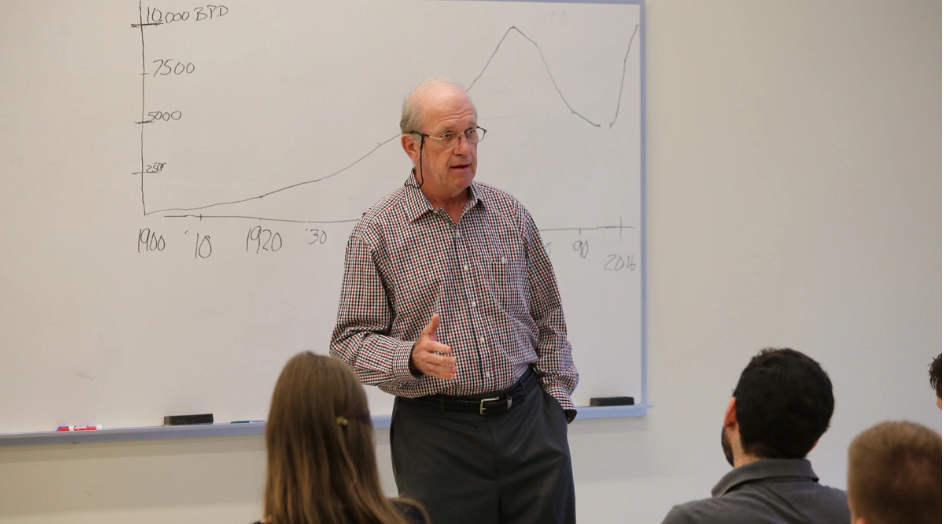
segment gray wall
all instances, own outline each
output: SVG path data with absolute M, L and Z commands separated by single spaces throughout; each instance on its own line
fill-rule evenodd
M 581 522 L 658 522 L 673 503 L 706 496 L 714 482 L 728 470 L 719 447 L 721 412 L 748 357 L 764 346 L 790 346 L 817 358 L 832 376 L 838 405 L 831 427 L 810 457 L 826 484 L 845 486 L 845 446 L 858 431 L 884 419 L 911 419 L 939 429 L 940 419 L 924 368 L 941 349 L 941 9 L 938 1 L 741 1 L 691 2 L 653 0 L 647 4 L 648 331 L 650 400 L 656 408 L 644 419 L 577 421 L 570 430 Z M 260 517 L 264 462 L 262 437 L 228 438 L 0 448 L 0 523 L 164 523 L 249 522 Z M 377 431 L 378 454 L 386 488 L 393 494 L 386 430 Z

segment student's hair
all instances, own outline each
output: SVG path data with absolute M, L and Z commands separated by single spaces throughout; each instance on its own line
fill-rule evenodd
M 264 502 L 266 524 L 319 524 L 352 523 L 403 524 L 405 520 L 381 491 L 374 449 L 374 431 L 369 414 L 365 391 L 351 368 L 337 359 L 304 351 L 290 359 L 284 368 L 275 386 L 265 433 L 267 452 L 267 469 Z
M 827 374 L 816 361 L 797 351 L 788 348 L 780 349 L 767 348 L 757 354 L 743 371 L 733 395 L 736 399 L 736 414 L 742 447 L 746 453 L 762 458 L 780 458 L 799 459 L 805 457 L 828 427 L 834 407 L 834 401 L 831 382 Z
M 940 353 L 932 362 L 929 366 L 929 374 L 931 387 L 935 389 L 938 398 L 942 398 L 942 387 L 941 383 L 942 373 L 942 356 Z
M 854 517 L 866 519 L 870 524 L 939 524 L 942 520 L 942 437 L 926 427 L 908 422 L 884 422 L 870 428 L 858 435 L 850 444 L 848 459 L 848 492 L 850 507 Z

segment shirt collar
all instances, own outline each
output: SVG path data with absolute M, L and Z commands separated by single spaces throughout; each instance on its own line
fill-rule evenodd
M 415 177 L 415 171 L 411 171 L 410 175 L 404 183 L 405 189 L 405 206 L 407 214 L 407 218 L 412 222 L 428 212 L 433 211 L 433 207 L 421 189 Z M 473 182 L 470 188 L 470 197 L 466 203 L 464 208 L 464 212 L 483 202 L 480 197 L 480 191 L 477 183 Z
M 817 482 L 819 479 L 814 472 L 809 461 L 805 459 L 763 459 L 734 469 L 723 477 L 711 491 L 713 497 L 720 497 L 743 483 L 771 478 L 784 477 L 796 477 L 807 478 Z

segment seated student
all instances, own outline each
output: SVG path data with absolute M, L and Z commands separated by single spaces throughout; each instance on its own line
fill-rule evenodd
M 850 518 L 845 492 L 821 485 L 810 464 L 805 458 L 828 427 L 834 406 L 831 380 L 816 361 L 792 349 L 765 349 L 753 358 L 743 371 L 723 418 L 722 446 L 726 459 L 735 468 L 723 477 L 712 490 L 712 498 L 695 501 L 673 507 L 664 520 L 664 524 L 849 524 Z
M 942 406 L 942 393 L 941 389 L 942 367 L 942 356 L 940 353 L 932 362 L 929 366 L 930 383 L 932 388 L 935 389 L 937 397 L 937 405 L 941 410 Z
M 276 384 L 266 428 L 267 468 L 264 502 L 264 524 L 423 524 L 428 522 L 425 512 L 417 503 L 403 499 L 389 500 L 382 494 L 375 455 L 374 430 L 369 414 L 365 391 L 353 371 L 344 363 L 334 358 L 303 352 L 291 358 L 284 368 Z
M 942 522 L 942 437 L 924 426 L 907 422 L 885 422 L 868 429 L 856 437 L 849 446 L 848 475 L 849 505 L 855 524 L 938 524 Z

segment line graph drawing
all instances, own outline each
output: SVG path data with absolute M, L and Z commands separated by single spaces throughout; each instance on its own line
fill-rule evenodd
M 243 219 L 256 221 L 301 224 L 331 224 L 356 223 L 360 218 L 333 220 L 301 220 L 273 218 L 239 215 L 215 215 L 193 214 L 182 214 L 180 215 L 162 215 L 163 218 L 178 218 L 197 219 L 201 221 L 205 219 Z
M 141 72 L 142 88 L 141 102 L 140 139 L 140 185 L 142 209 L 145 216 L 148 215 L 144 188 L 145 180 L 144 126 L 146 107 L 146 99 L 145 94 L 147 74 L 146 67 L 145 45 L 143 11 L 143 0 L 139 0 L 138 12 L 139 16 L 139 23 L 136 28 L 140 31 L 141 39 L 142 73 Z M 133 24 L 131 28 L 135 28 Z
M 193 214 L 184 214 L 182 215 L 163 215 L 162 218 L 188 218 L 201 220 L 208 219 L 245 219 L 259 221 L 304 224 L 327 224 L 356 223 L 360 218 L 345 219 L 339 220 L 303 220 L 270 218 L 240 215 L 215 215 Z M 592 226 L 582 227 L 570 227 L 542 228 L 538 230 L 542 232 L 576 232 L 581 233 L 585 231 L 620 230 L 637 229 L 633 226 L 624 225 L 621 223 L 617 225 Z
M 498 52 L 508 35 L 513 31 L 517 32 L 522 37 L 534 45 L 538 52 L 542 62 L 547 72 L 552 84 L 563 102 L 571 112 L 574 115 L 579 117 L 594 127 L 601 128 L 600 124 L 591 120 L 584 115 L 574 110 L 564 96 L 557 84 L 549 67 L 539 44 L 515 26 L 511 26 L 504 34 L 486 63 L 482 70 L 469 86 L 468 91 L 471 91 L 475 84 L 483 75 L 494 57 Z
M 141 32 L 142 58 L 142 114 L 141 121 L 135 123 L 141 125 L 141 165 L 140 172 L 132 173 L 141 176 L 141 197 L 144 216 L 161 215 L 170 218 L 213 218 L 246 219 L 317 224 L 330 222 L 314 220 L 295 220 L 266 217 L 254 217 L 236 214 L 218 215 L 193 214 L 192 213 L 225 206 L 236 205 L 258 200 L 293 189 L 321 182 L 335 177 L 354 167 L 400 136 L 398 133 L 380 142 L 354 161 L 331 173 L 320 177 L 294 183 L 252 196 L 191 207 L 171 207 L 152 210 L 148 211 L 145 193 L 145 175 L 154 173 L 145 170 L 145 154 L 144 125 L 152 122 L 145 120 L 145 86 L 147 75 L 145 59 L 145 43 L 144 32 L 145 26 L 160 26 L 160 23 L 145 23 L 142 8 L 142 0 L 139 0 L 139 23 L 131 26 Z M 600 129 L 602 123 L 592 120 L 574 109 L 561 90 L 556 81 L 539 43 L 513 24 L 506 30 L 481 70 L 468 87 L 469 92 L 483 76 L 510 35 L 515 33 L 535 47 L 552 85 L 563 103 L 570 113 L 595 128 Z M 610 130 L 618 119 L 629 56 L 639 28 L 637 23 L 630 37 L 623 63 L 620 87 L 613 119 L 609 124 Z M 621 231 L 622 226 L 612 226 Z M 166 215 L 166 213 L 179 213 L 174 215 Z
M 278 223 L 315 225 L 357 223 L 361 218 L 356 218 L 336 220 L 304 220 L 258 217 L 259 216 L 233 215 L 180 214 L 182 215 L 162 215 L 163 218 L 188 219 L 197 219 L 198 221 L 218 219 L 242 219 L 263 222 L 271 222 Z M 579 236 L 585 232 L 617 230 L 619 232 L 621 241 L 623 230 L 635 230 L 635 226 L 624 225 L 620 216 L 618 225 L 589 226 L 585 227 L 567 227 L 539 228 L 539 233 L 568 233 L 577 232 Z
M 351 168 L 367 158 L 379 149 L 385 145 L 400 137 L 399 132 L 396 135 L 380 143 L 364 155 L 346 166 L 328 175 L 322 177 L 293 184 L 270 191 L 260 195 L 232 201 L 215 203 L 204 206 L 189 208 L 172 208 L 155 210 L 145 214 L 147 215 L 169 212 L 192 211 L 197 211 L 220 206 L 238 204 L 261 199 L 271 195 L 302 186 L 319 182 L 329 179 Z
M 621 101 L 625 80 L 626 67 L 633 41 L 638 31 L 639 27 L 637 24 L 628 44 L 627 51 L 623 63 L 623 73 L 617 101 L 617 105 L 613 120 L 608 126 L 612 129 L 618 117 Z

